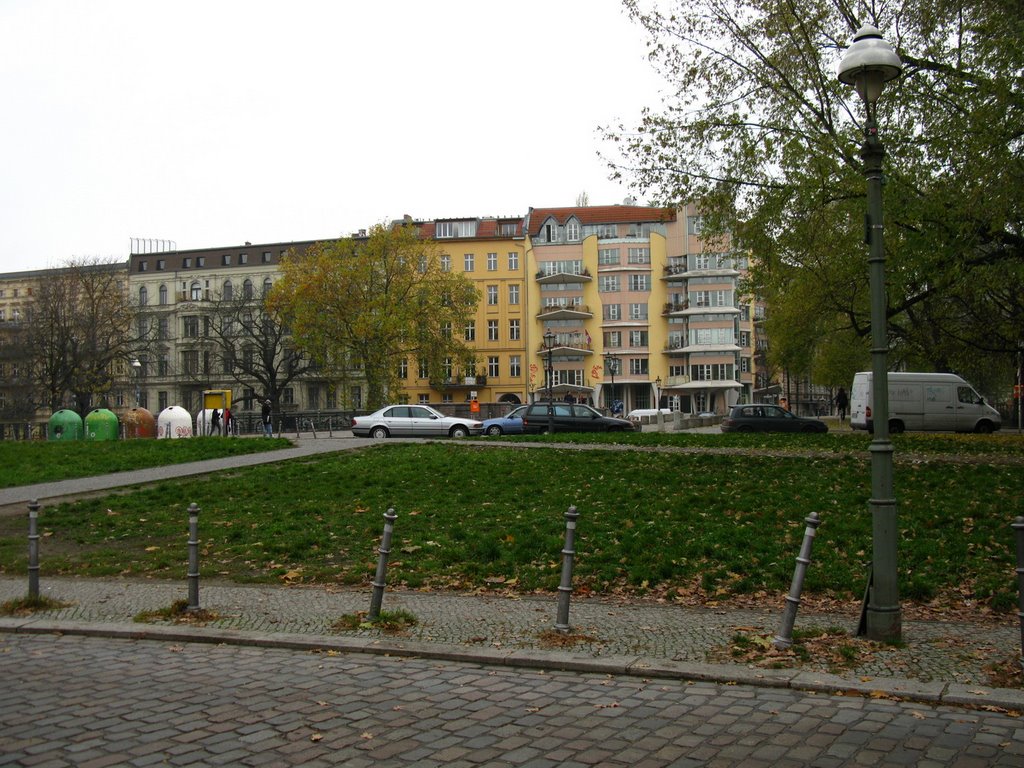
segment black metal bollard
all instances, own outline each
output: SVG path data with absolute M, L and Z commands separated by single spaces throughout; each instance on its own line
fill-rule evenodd
M 1024 670 L 1024 516 L 1017 516 L 1011 526 L 1016 534 L 1016 570 L 1018 582 L 1018 615 L 1020 623 L 1021 639 L 1021 653 L 1020 664 Z
M 368 621 L 375 621 L 379 618 L 386 582 L 386 574 L 389 555 L 390 555 L 394 524 L 397 516 L 393 508 L 389 508 L 384 515 L 385 523 L 381 544 L 379 548 L 379 558 L 375 578 L 372 584 L 373 588 L 369 612 L 367 617 Z
M 795 569 L 790 592 L 786 599 L 787 603 L 784 611 L 781 628 L 778 635 L 773 640 L 774 647 L 779 650 L 784 650 L 790 647 L 793 641 L 792 634 L 798 606 L 799 606 L 803 583 L 810 560 L 811 550 L 816 530 L 820 522 L 818 514 L 813 511 L 805 520 L 807 526 Z
M 199 563 L 198 516 L 201 509 L 193 502 L 188 508 L 189 518 L 189 529 L 188 552 L 189 557 L 188 574 L 188 600 L 187 611 L 198 611 L 200 607 L 199 598 Z
M 574 546 L 576 524 L 579 514 L 575 505 L 569 507 L 565 514 L 566 528 L 564 546 L 562 553 L 563 558 L 561 582 L 558 588 L 558 600 L 555 630 L 561 633 L 568 633 L 571 629 L 569 622 L 570 599 L 572 591 L 572 577 L 575 551 Z
M 38 599 L 39 595 L 39 539 L 37 519 L 40 505 L 36 499 L 32 499 L 28 506 L 29 511 L 28 558 L 28 595 L 30 599 Z

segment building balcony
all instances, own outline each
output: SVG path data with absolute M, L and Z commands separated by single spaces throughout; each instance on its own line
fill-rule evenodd
M 549 273 L 542 271 L 536 273 L 535 277 L 537 284 L 562 284 L 581 283 L 593 281 L 588 269 L 584 269 L 581 273 L 567 273 L 561 272 L 553 273 Z
M 430 378 L 429 383 L 430 387 L 435 390 L 452 389 L 468 389 L 481 388 L 487 385 L 487 379 L 486 375 L 477 375 L 475 376 L 456 376 L 441 378 Z
M 708 353 L 733 354 L 741 351 L 741 348 L 735 344 L 680 344 L 669 344 L 663 349 L 663 353 L 670 356 L 680 356 L 695 353 Z
M 551 348 L 552 359 L 559 359 L 574 358 L 579 359 L 594 354 L 591 344 L 584 341 L 557 341 Z M 548 350 L 542 343 L 537 349 L 537 354 L 543 356 L 547 356 Z
M 554 306 L 542 307 L 537 314 L 537 320 L 545 321 L 556 320 L 584 320 L 592 318 L 593 314 L 587 305 L 575 304 L 576 305 Z

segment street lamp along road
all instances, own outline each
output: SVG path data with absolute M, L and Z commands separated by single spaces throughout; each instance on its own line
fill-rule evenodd
M 140 381 L 142 364 L 138 358 L 132 358 L 130 365 L 134 369 L 135 377 L 135 398 L 136 408 L 140 408 L 141 390 L 141 383 Z
M 609 411 L 614 417 L 615 413 L 616 392 L 615 389 L 615 375 L 618 371 L 618 366 L 620 362 L 619 358 L 609 351 L 604 353 L 605 362 L 606 368 L 610 375 L 611 383 L 611 399 Z
M 547 354 L 547 400 L 548 434 L 554 434 L 553 407 L 553 349 L 556 338 L 555 334 L 548 329 L 543 336 L 545 349 Z
M 842 83 L 855 86 L 866 106 L 865 138 L 861 151 L 863 170 L 867 183 L 866 241 L 869 246 L 869 266 L 871 317 L 871 345 L 873 388 L 872 414 L 873 438 L 869 449 L 871 456 L 872 493 L 871 499 L 873 556 L 868 594 L 862 624 L 871 640 L 894 643 L 901 642 L 901 614 L 896 563 L 898 531 L 895 498 L 893 488 L 893 447 L 889 437 L 887 369 L 887 302 L 885 292 L 885 264 L 882 207 L 882 165 L 884 150 L 879 138 L 876 117 L 876 104 L 886 83 L 902 74 L 903 65 L 897 54 L 875 26 L 865 24 L 858 30 L 838 67 L 838 78 Z

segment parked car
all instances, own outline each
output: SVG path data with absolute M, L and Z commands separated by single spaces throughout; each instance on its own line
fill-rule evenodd
M 644 409 L 635 409 L 629 412 L 626 417 L 629 420 L 639 424 L 643 418 L 648 417 L 652 419 L 656 422 L 659 413 L 666 422 L 672 419 L 673 410 L 666 408 L 657 409 L 653 408 L 646 408 Z
M 552 410 L 550 421 L 555 432 L 581 432 L 588 431 L 611 432 L 622 432 L 635 431 L 635 425 L 627 419 L 606 416 L 587 405 L 556 402 L 550 405 Z M 549 426 L 548 403 L 535 403 L 528 406 L 523 416 L 523 433 L 528 434 L 547 433 Z
M 388 405 L 367 416 L 359 416 L 353 419 L 352 430 L 354 435 L 362 437 L 385 438 L 393 436 L 398 437 L 463 437 L 482 434 L 483 423 L 477 420 L 447 416 L 426 405 Z
M 523 434 L 523 415 L 527 409 L 527 405 L 521 405 L 514 409 L 504 416 L 487 419 L 483 421 L 483 434 L 491 436 L 499 436 L 505 434 Z
M 817 419 L 800 417 L 779 406 L 767 404 L 734 405 L 727 416 L 720 422 L 721 432 L 816 432 L 823 433 L 828 431 L 827 424 Z

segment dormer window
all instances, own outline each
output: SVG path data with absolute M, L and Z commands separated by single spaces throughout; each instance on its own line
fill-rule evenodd
M 573 218 L 567 222 L 565 228 L 567 242 L 578 242 L 580 239 L 580 224 L 578 220 Z
M 558 224 L 553 220 L 551 220 L 545 224 L 542 229 L 543 240 L 548 243 L 554 243 L 558 242 Z

